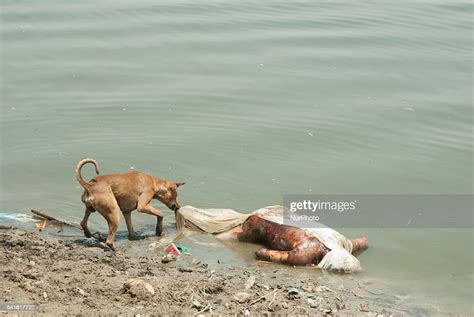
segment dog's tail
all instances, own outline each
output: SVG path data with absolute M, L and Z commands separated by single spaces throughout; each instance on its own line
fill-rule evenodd
M 89 184 L 85 181 L 84 180 L 81 175 L 81 170 L 84 165 L 88 163 L 92 163 L 95 167 L 96 174 L 98 175 L 99 173 L 99 166 L 97 162 L 93 159 L 89 158 L 85 158 L 78 162 L 76 169 L 76 178 L 82 187 L 87 190 L 90 188 L 90 184 Z

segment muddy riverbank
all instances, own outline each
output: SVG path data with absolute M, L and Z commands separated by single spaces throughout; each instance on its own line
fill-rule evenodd
M 314 278 L 301 269 L 280 266 L 276 270 L 274 266 L 251 267 L 232 266 L 220 271 L 212 270 L 205 261 L 191 255 L 180 255 L 176 261 L 162 263 L 162 253 L 152 250 L 141 256 L 132 255 L 125 252 L 112 252 L 85 239 L 60 239 L 47 235 L 15 229 L 0 230 L 0 261 L 2 282 L 1 299 L 2 304 L 36 304 L 39 315 L 74 315 L 107 314 L 144 316 L 167 314 L 193 315 L 226 314 L 252 315 L 257 314 L 299 314 L 304 315 L 327 314 L 348 314 L 352 313 L 375 315 L 401 314 L 395 303 L 380 300 L 375 292 L 371 291 L 371 282 L 363 283 L 348 279 L 345 284 L 336 286 L 327 284 L 324 275 Z

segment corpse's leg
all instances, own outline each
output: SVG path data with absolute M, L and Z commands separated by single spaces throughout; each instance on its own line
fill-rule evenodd
M 361 238 L 358 238 L 351 240 L 353 246 L 352 250 L 352 254 L 355 256 L 357 256 L 367 249 L 368 247 L 368 239 L 364 237 L 359 237 Z

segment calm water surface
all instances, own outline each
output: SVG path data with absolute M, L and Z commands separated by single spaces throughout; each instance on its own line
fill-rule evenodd
M 5 1 L 1 2 L 1 167 L 0 212 L 5 213 L 27 213 L 33 206 L 78 222 L 84 214 L 78 185 L 73 176 L 77 161 L 87 155 L 99 160 L 102 173 L 137 170 L 178 181 L 187 181 L 180 194 L 182 203 L 202 207 L 227 207 L 246 212 L 267 205 L 282 203 L 282 195 L 300 193 L 365 194 L 473 194 L 472 91 L 472 7 L 471 1 L 262 1 L 170 1 L 150 2 L 126 1 Z M 472 313 L 473 257 L 473 231 L 448 229 L 410 230 L 395 229 L 343 230 L 348 235 L 368 235 L 372 248 L 361 258 L 365 276 L 390 283 L 394 292 L 414 303 L 433 305 L 443 313 Z M 135 214 L 135 227 L 145 226 L 155 220 Z M 105 222 L 97 215 L 92 216 L 91 225 L 104 228 Z M 90 178 L 93 172 L 85 167 L 84 174 Z M 172 212 L 166 211 L 167 221 L 172 221 Z

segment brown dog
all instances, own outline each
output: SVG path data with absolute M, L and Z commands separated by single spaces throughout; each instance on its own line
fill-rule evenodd
M 162 229 L 163 213 L 150 204 L 152 199 L 157 199 L 175 212 L 180 208 L 177 198 L 177 188 L 185 183 L 176 183 L 146 175 L 140 172 L 135 171 L 122 174 L 113 174 L 94 177 L 89 183 L 85 182 L 81 175 L 81 168 L 88 163 L 92 163 L 95 167 L 96 174 L 99 174 L 98 164 L 94 159 L 86 158 L 78 162 L 76 169 L 76 178 L 84 189 L 81 199 L 86 206 L 84 218 L 80 223 L 86 237 L 92 236 L 87 226 L 87 222 L 89 217 L 92 212 L 97 211 L 106 219 L 109 229 L 106 244 L 113 250 L 115 250 L 114 241 L 115 236 L 120 220 L 120 213 L 121 211 L 124 215 L 130 240 L 134 238 L 134 232 L 131 220 L 131 212 L 136 209 L 140 212 L 146 213 L 157 217 L 156 235 L 161 235 Z

